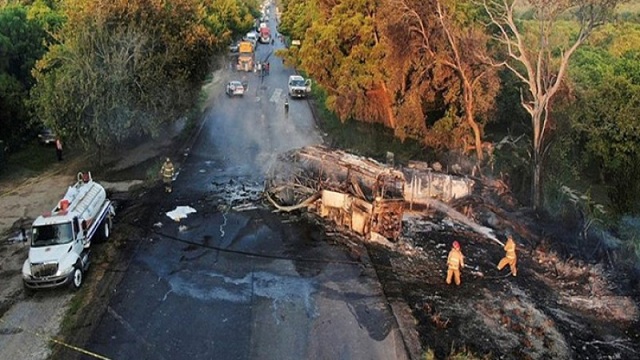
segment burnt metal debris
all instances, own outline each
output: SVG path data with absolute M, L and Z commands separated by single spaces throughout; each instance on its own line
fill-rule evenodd
M 291 211 L 299 209 L 305 209 L 368 238 L 373 232 L 395 242 L 402 233 L 402 221 L 404 212 L 429 206 L 429 200 L 436 199 L 447 201 L 468 195 L 473 187 L 474 182 L 468 178 L 436 172 L 423 163 L 412 163 L 410 167 L 400 168 L 378 162 L 374 160 L 323 146 L 313 146 L 297 149 L 281 154 L 268 172 L 265 187 L 265 193 L 268 199 L 278 211 Z

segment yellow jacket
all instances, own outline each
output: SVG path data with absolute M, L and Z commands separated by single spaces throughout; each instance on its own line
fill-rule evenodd
M 173 164 L 169 161 L 164 163 L 161 170 L 162 176 L 166 178 L 173 178 L 174 174 L 174 168 Z
M 516 257 L 516 247 L 515 243 L 511 237 L 509 237 L 504 247 L 504 249 L 506 252 L 506 257 L 510 259 L 515 259 Z
M 448 257 L 447 264 L 448 262 L 448 267 L 449 269 L 458 270 L 461 268 L 459 267 L 464 267 L 464 257 L 460 250 L 454 249 L 452 249 L 449 254 Z

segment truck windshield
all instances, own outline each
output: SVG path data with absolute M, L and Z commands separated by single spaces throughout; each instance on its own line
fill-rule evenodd
M 66 223 L 33 227 L 32 240 L 32 246 L 34 247 L 49 246 L 70 243 L 73 239 L 73 234 L 71 222 Z
M 304 87 L 305 85 L 305 81 L 303 80 L 291 80 L 290 85 L 296 87 Z

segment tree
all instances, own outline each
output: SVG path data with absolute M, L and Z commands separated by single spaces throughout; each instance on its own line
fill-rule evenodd
M 533 209 L 540 209 L 541 203 L 543 161 L 548 150 L 549 143 L 545 140 L 549 133 L 550 106 L 566 75 L 571 58 L 580 45 L 584 43 L 593 30 L 604 23 L 620 1 L 616 0 L 530 0 L 526 2 L 531 8 L 533 15 L 533 22 L 520 22 L 515 16 L 515 0 L 482 0 L 483 5 L 492 25 L 497 29 L 495 38 L 502 47 L 504 57 L 499 59 L 495 64 L 505 66 L 519 78 L 523 85 L 521 104 L 531 117 L 532 137 L 532 180 L 531 193 Z M 572 15 L 576 22 L 577 31 L 569 36 L 557 30 L 563 16 Z
M 39 117 L 61 135 L 88 148 L 95 146 L 99 149 L 106 149 L 137 136 L 157 135 L 160 128 L 179 119 L 194 105 L 202 80 L 210 69 L 210 63 L 217 40 L 204 25 L 206 14 L 195 0 L 176 0 L 169 2 L 142 0 L 103 2 L 85 2 L 81 0 L 70 0 L 67 9 L 68 20 L 57 38 L 59 43 L 51 47 L 49 53 L 37 64 L 35 72 L 37 84 L 31 92 L 33 105 Z
M 25 103 L 29 92 L 35 81 L 31 73 L 32 68 L 37 60 L 41 58 L 46 51 L 46 43 L 51 40 L 50 35 L 46 31 L 55 31 L 61 20 L 59 14 L 37 1 L 31 8 L 23 5 L 10 5 L 0 8 L 0 128 L 10 130 L 1 132 L 0 139 L 7 141 L 7 145 L 13 145 L 21 140 L 29 130 L 32 124 L 29 117 L 28 109 Z M 37 12 L 33 11 L 34 7 L 38 8 Z
M 472 141 L 478 160 L 483 160 L 482 142 L 483 125 L 477 121 L 476 116 L 486 114 L 493 106 L 493 102 L 499 87 L 495 68 L 483 60 L 487 55 L 486 45 L 488 37 L 476 21 L 478 9 L 468 2 L 437 0 L 425 3 L 406 0 L 391 0 L 393 11 L 398 11 L 398 21 L 404 22 L 409 36 L 418 38 L 418 50 L 425 52 L 429 57 L 423 60 L 430 63 L 433 71 L 443 70 L 458 79 L 451 84 L 455 89 L 455 96 L 448 97 L 451 104 L 459 107 L 464 122 L 471 131 Z M 463 139 L 468 136 L 461 134 Z
M 283 10 L 278 28 L 279 32 L 288 36 L 294 39 L 304 41 L 306 31 L 313 23 L 313 19 L 320 19 L 321 15 L 317 6 L 317 2 L 309 0 L 295 1 L 291 0 L 283 1 L 284 12 Z
M 399 53 L 407 53 L 420 60 L 421 64 L 414 64 L 410 67 L 420 71 L 411 71 L 413 83 L 422 82 L 424 78 L 433 85 L 436 92 L 442 93 L 445 106 L 455 108 L 455 112 L 447 110 L 443 120 L 449 121 L 441 137 L 452 131 L 459 134 L 453 137 L 463 139 L 470 137 L 464 133 L 471 129 L 471 143 L 479 160 L 483 159 L 482 143 L 483 125 L 477 120 L 492 109 L 499 85 L 495 68 L 485 63 L 487 36 L 476 21 L 479 8 L 466 1 L 433 0 L 428 3 L 408 0 L 390 0 L 390 7 L 397 10 L 388 29 L 395 44 L 394 50 Z M 403 50 L 399 47 L 407 46 L 406 42 L 400 41 L 403 36 L 412 40 L 408 45 L 413 50 Z M 454 125 L 460 121 L 453 119 L 462 113 L 462 123 Z M 434 125 L 434 129 L 441 128 L 445 123 Z M 453 141 L 462 147 L 466 147 L 458 140 Z M 424 92 L 419 96 L 424 97 Z
M 611 206 L 616 213 L 621 214 L 639 211 L 640 184 L 636 181 L 640 173 L 640 120 L 636 117 L 640 106 L 640 52 L 635 44 L 640 43 L 640 27 L 636 24 L 621 24 L 614 26 L 606 26 L 592 35 L 588 43 L 576 52 L 569 72 L 576 100 L 569 110 L 572 128 L 580 141 L 580 155 L 586 172 L 597 175 L 606 187 Z
M 394 128 L 393 118 L 389 117 L 391 107 L 382 70 L 382 61 L 385 51 L 380 39 L 380 34 L 375 21 L 380 3 L 376 0 L 344 0 L 339 2 L 320 2 L 320 8 L 323 15 L 307 29 L 299 53 L 302 68 L 328 92 L 327 107 L 332 110 L 344 121 L 350 118 L 356 118 L 371 122 L 379 122 Z
M 250 1 L 224 0 L 212 1 L 202 0 L 202 7 L 206 9 L 205 24 L 216 37 L 220 45 L 227 45 L 236 37 L 244 34 L 255 26 L 254 20 L 259 14 L 257 1 Z

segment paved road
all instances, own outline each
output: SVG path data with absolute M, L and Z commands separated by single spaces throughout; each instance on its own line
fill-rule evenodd
M 344 249 L 330 244 L 321 229 L 296 217 L 274 214 L 260 200 L 263 175 L 276 154 L 289 149 L 321 142 L 306 101 L 292 100 L 289 113 L 284 113 L 287 77 L 294 71 L 282 67 L 282 62 L 270 55 L 271 74 L 262 78 L 253 73 L 232 73 L 229 77 L 249 81 L 249 93 L 242 97 L 230 98 L 223 94 L 216 98 L 200 133 L 188 155 L 181 164 L 174 191 L 152 216 L 156 224 L 149 239 L 142 240 L 122 282 L 111 299 L 107 310 L 91 336 L 87 349 L 114 359 L 406 359 L 406 353 L 395 322 L 383 297 L 375 275 L 352 260 Z M 190 206 L 197 211 L 177 223 L 164 214 L 178 206 Z M 256 57 L 264 59 L 273 51 L 273 45 L 260 45 Z

